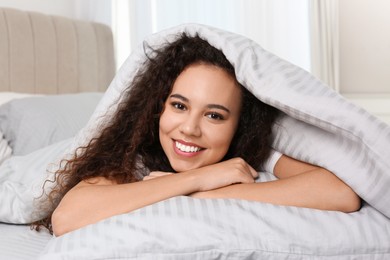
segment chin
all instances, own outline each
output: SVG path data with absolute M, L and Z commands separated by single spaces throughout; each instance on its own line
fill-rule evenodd
M 195 169 L 202 167 L 200 166 L 191 164 L 191 165 L 175 164 L 171 164 L 172 169 L 176 172 L 178 173 L 187 171 Z

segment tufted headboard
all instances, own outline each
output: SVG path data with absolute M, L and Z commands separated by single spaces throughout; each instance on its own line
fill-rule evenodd
M 108 26 L 93 22 L 88 22 L 38 13 L 7 8 L 0 8 L 0 91 L 49 94 L 70 93 L 92 91 L 104 91 L 108 86 L 114 76 L 115 70 L 113 39 L 111 30 Z

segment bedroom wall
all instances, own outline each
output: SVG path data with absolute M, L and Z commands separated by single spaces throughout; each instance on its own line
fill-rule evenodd
M 390 124 L 390 36 L 389 32 L 390 24 L 390 1 L 386 0 L 344 0 L 339 2 L 339 27 L 340 83 L 340 91 L 345 97 L 362 106 Z
M 390 27 L 390 1 L 386 0 L 345 0 L 339 1 L 340 41 L 340 92 L 350 100 L 364 107 L 385 121 L 390 124 L 390 35 L 387 31 Z M 101 22 L 111 26 L 111 0 L 0 0 L 0 6 L 35 11 L 78 19 Z
M 53 15 L 58 15 L 81 20 L 94 21 L 106 24 L 110 26 L 111 24 L 111 0 L 0 0 L 0 6 L 3 7 L 17 8 L 17 9 L 33 11 L 40 12 Z
M 58 15 L 70 17 L 74 18 L 74 0 L 32 0 L 34 1 L 28 0 L 0 0 L 0 6 L 4 7 L 8 7 L 20 9 L 25 10 L 36 11 L 45 13 Z
M 340 71 L 340 82 L 342 86 L 342 92 L 347 93 L 390 93 L 390 35 L 389 31 L 390 25 L 390 1 L 386 0 L 347 0 L 339 1 L 340 7 Z

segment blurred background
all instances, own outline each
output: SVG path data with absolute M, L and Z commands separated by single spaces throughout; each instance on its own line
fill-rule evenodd
M 194 22 L 210 25 L 244 35 L 254 40 L 271 52 L 309 71 L 350 100 L 364 107 L 385 121 L 390 125 L 390 1 L 386 0 L 231 0 L 0 0 L 0 6 L 40 12 L 48 14 L 59 15 L 82 20 L 101 22 L 111 27 L 114 35 L 117 69 L 121 65 L 134 48 L 141 43 L 145 36 L 182 23 Z

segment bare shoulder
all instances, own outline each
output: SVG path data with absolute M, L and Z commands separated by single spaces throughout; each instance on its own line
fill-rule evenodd
M 83 187 L 93 185 L 113 185 L 117 184 L 115 181 L 107 179 L 108 178 L 102 177 L 95 177 L 84 180 L 78 183 L 75 187 Z

